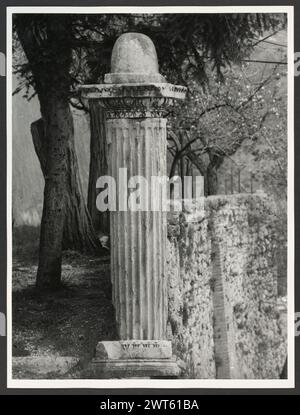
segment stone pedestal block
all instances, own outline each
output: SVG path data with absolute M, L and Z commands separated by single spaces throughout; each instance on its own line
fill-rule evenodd
M 107 341 L 99 342 L 96 348 L 96 352 L 95 357 L 101 360 L 111 360 L 134 359 L 171 359 L 172 355 L 172 350 L 170 341 L 151 341 L 147 340 L 143 341 L 138 341 L 134 340 L 132 341 Z
M 86 374 L 91 378 L 177 378 L 180 374 L 180 370 L 175 360 L 172 356 L 171 342 L 167 341 L 109 341 L 99 342 L 96 349 L 96 354 L 88 368 Z

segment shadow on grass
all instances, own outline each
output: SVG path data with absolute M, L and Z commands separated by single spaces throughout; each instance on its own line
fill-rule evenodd
M 101 340 L 113 340 L 117 339 L 114 309 L 111 300 L 111 291 L 109 258 L 88 257 L 75 252 L 65 252 L 62 270 L 62 287 L 56 291 L 36 289 L 35 284 L 37 268 L 39 229 L 26 226 L 14 230 L 13 239 L 13 300 L 12 304 L 13 322 L 13 356 L 44 355 L 75 356 L 84 359 L 92 357 L 97 342 Z
M 28 261 L 31 262 L 38 259 L 39 244 L 40 232 L 40 227 L 36 227 L 27 225 L 17 227 L 13 228 L 12 235 L 13 254 L 13 258 L 17 258 L 19 261 L 26 262 Z

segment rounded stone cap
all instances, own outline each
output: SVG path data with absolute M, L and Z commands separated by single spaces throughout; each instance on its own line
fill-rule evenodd
M 125 33 L 118 38 L 113 48 L 111 60 L 111 73 L 105 75 L 105 83 L 138 83 L 161 82 L 166 82 L 163 76 L 159 74 L 157 54 L 152 40 L 146 35 L 139 33 Z

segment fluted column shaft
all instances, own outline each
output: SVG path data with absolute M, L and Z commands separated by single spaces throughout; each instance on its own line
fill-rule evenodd
M 111 212 L 110 232 L 111 236 L 111 272 L 113 291 L 113 299 L 119 331 L 120 339 L 164 339 L 166 331 L 167 311 L 167 300 L 165 270 L 166 214 L 161 211 L 151 211 L 151 176 L 166 176 L 166 120 L 162 118 L 121 118 L 107 120 L 107 134 L 109 174 L 116 180 L 117 189 L 124 184 L 119 182 L 119 168 L 127 168 L 127 175 L 129 179 L 135 176 L 143 176 L 149 185 L 147 190 L 148 196 L 148 211 L 119 211 Z

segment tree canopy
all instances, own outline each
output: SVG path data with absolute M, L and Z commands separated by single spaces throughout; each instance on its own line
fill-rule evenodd
M 285 26 L 285 16 L 281 14 L 142 14 L 95 15 L 69 14 L 64 15 L 48 14 L 15 14 L 14 19 L 14 31 L 31 37 L 32 48 L 26 48 L 27 59 L 19 59 L 14 68 L 23 80 L 18 89 L 33 87 L 36 93 L 42 86 L 40 79 L 56 86 L 63 84 L 69 96 L 73 96 L 79 83 L 101 82 L 105 73 L 109 72 L 111 51 L 115 41 L 120 34 L 132 31 L 141 32 L 151 37 L 156 47 L 161 71 L 169 81 L 186 84 L 188 76 L 193 75 L 197 81 L 204 85 L 208 80 L 207 72 L 214 69 L 221 80 L 227 65 L 240 62 L 250 54 L 259 38 L 267 32 L 275 32 Z M 69 66 L 66 59 L 70 59 L 70 49 L 72 53 L 71 69 L 63 80 L 57 67 Z

